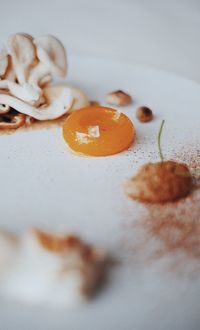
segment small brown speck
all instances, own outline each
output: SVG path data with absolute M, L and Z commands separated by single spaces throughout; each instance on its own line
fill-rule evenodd
M 98 106 L 99 104 L 99 102 L 94 100 L 91 100 L 90 102 L 90 106 Z

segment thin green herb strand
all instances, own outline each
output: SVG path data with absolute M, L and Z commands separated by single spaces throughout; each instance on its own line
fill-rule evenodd
M 162 120 L 158 134 L 157 140 L 158 144 L 159 155 L 162 162 L 164 161 L 164 157 L 162 152 L 161 143 L 161 137 L 164 125 L 165 124 L 165 120 Z

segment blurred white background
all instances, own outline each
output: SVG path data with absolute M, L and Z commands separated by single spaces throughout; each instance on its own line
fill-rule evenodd
M 0 0 L 0 7 L 1 17 L 0 40 L 4 41 L 10 33 L 22 31 L 35 35 L 50 33 L 59 37 L 71 53 L 92 55 L 125 61 L 130 63 L 146 65 L 169 70 L 200 82 L 199 64 L 200 58 L 200 43 L 199 39 L 200 29 L 200 0 L 194 0 L 91 0 Z

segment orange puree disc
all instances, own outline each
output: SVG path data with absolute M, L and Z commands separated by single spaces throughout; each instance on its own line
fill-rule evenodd
M 121 113 L 114 109 L 100 106 L 90 106 L 71 113 L 64 123 L 63 130 L 63 135 L 66 142 L 71 150 L 81 155 L 92 156 L 105 156 L 115 154 L 127 149 L 132 143 L 135 137 L 135 129 L 130 119 L 125 114 Z

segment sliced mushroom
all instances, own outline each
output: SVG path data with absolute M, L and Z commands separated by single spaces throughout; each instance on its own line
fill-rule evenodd
M 57 85 L 53 86 L 47 86 L 44 90 L 44 95 L 47 101 L 47 103 L 51 104 L 52 103 L 54 99 L 58 99 L 60 96 L 61 91 L 66 91 L 70 90 L 73 99 L 73 103 L 72 106 L 69 110 L 69 112 L 72 112 L 73 111 L 89 105 L 89 101 L 88 98 L 85 93 L 81 90 L 77 88 L 68 86 Z
M 8 55 L 8 64 L 7 69 L 4 76 L 4 79 L 14 82 L 16 81 L 16 75 L 13 67 L 12 60 L 10 55 Z
M 4 49 L 1 49 L 0 54 L 0 76 L 1 78 L 3 76 L 5 77 L 7 70 L 8 72 L 9 64 L 10 64 L 9 57 Z M 0 104 L 0 115 L 8 113 L 10 111 L 10 107 L 8 105 L 4 104 Z M 0 80 L 0 89 L 3 88 L 1 89 L 7 88 L 7 84 L 4 79 L 2 81 L 0 77 Z
M 81 91 L 65 86 L 50 86 L 44 89 L 44 95 L 49 105 L 39 107 L 39 108 L 30 105 L 12 96 L 5 94 L 0 94 L 0 103 L 8 105 L 19 112 L 30 116 L 41 121 L 46 120 L 50 120 L 55 119 L 60 117 L 69 111 L 73 109 L 73 110 L 78 108 L 83 107 L 89 104 L 87 97 Z
M 18 33 L 10 36 L 7 43 L 8 51 L 12 58 L 12 60 L 14 68 L 19 84 L 23 85 L 26 82 L 29 70 L 36 57 L 36 52 L 35 47 L 31 39 L 30 40 L 30 36 L 23 33 Z
M 40 80 L 39 84 L 41 88 L 45 86 L 51 82 L 52 80 L 52 76 L 49 74 L 45 76 Z
M 5 74 L 8 64 L 8 56 L 5 50 L 6 49 L 1 49 L 0 52 L 0 77 L 1 77 Z
M 24 114 L 20 113 L 16 114 L 7 114 L 1 117 L 2 121 L 0 121 L 0 129 L 16 129 L 23 126 L 24 125 L 26 120 L 26 116 Z
M 48 35 L 34 39 L 29 35 L 25 33 L 17 33 L 9 37 L 7 45 L 7 51 L 0 53 L 0 90 L 5 90 L 0 92 L 0 117 L 8 114 L 14 118 L 12 108 L 25 115 L 38 120 L 50 120 L 58 118 L 68 112 L 89 105 L 89 102 L 85 94 L 79 89 L 63 86 L 46 87 L 52 79 L 54 75 L 61 77 L 66 76 L 67 67 L 66 52 L 61 42 L 55 37 Z M 9 128 L 8 124 L 14 128 L 14 124 L 18 126 L 18 120 L 13 119 L 12 122 L 6 123 L 7 128 Z M 5 124 L 1 122 L 1 126 Z
M 36 88 L 30 85 L 26 82 L 27 76 L 30 69 L 36 59 L 36 52 L 34 44 L 32 42 L 32 37 L 23 33 L 18 33 L 9 37 L 7 46 L 10 57 L 9 65 L 8 70 L 5 75 L 3 80 L 0 81 L 0 89 L 8 89 L 12 95 L 24 101 L 31 103 L 31 104 L 39 100 L 41 93 L 40 88 Z M 18 83 L 15 82 L 17 77 Z
M 29 34 L 24 32 L 21 32 L 17 33 L 27 38 L 31 41 L 33 41 L 33 37 Z
M 38 60 L 39 58 L 39 63 L 35 66 L 30 74 L 28 81 L 32 86 L 38 86 L 43 78 L 48 75 L 55 75 L 59 77 L 65 77 L 67 69 L 67 65 L 66 54 L 65 50 L 61 42 L 56 38 L 50 35 L 47 35 L 34 39 L 34 43 L 36 47 L 37 54 Z
M 12 95 L 22 100 L 30 103 L 39 104 L 41 103 L 41 100 L 39 100 L 41 94 L 39 89 L 35 89 L 34 87 L 27 83 L 26 82 L 23 86 L 15 82 L 16 76 L 14 71 L 12 67 L 12 63 L 10 64 L 9 62 L 9 65 L 5 74 L 4 79 L 0 80 L 0 89 L 5 89 L 9 91 Z
M 7 69 L 8 71 L 9 61 L 9 57 L 4 49 L 1 49 L 0 54 L 0 77 L 5 76 Z M 10 107 L 8 105 L 4 104 L 0 104 L 0 115 L 8 113 L 10 111 Z M 0 88 L 7 88 L 7 84 L 5 84 L 4 80 L 1 80 L 0 78 Z
M 73 105 L 69 111 L 70 112 L 90 105 L 90 102 L 88 98 L 84 92 L 80 89 L 74 87 L 70 87 L 72 91 L 74 100 Z
M 35 89 L 34 87 L 27 83 L 22 86 L 14 82 L 10 81 L 6 79 L 7 80 L 1 80 L 0 83 L 0 89 L 8 89 L 12 95 L 22 100 L 30 103 L 34 103 L 34 102 L 39 100 L 40 96 L 40 91 Z

